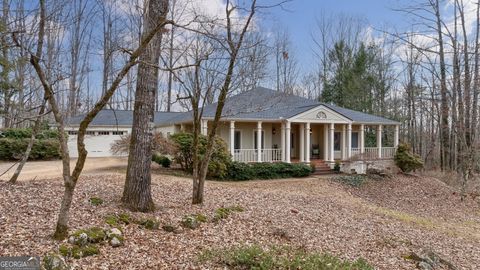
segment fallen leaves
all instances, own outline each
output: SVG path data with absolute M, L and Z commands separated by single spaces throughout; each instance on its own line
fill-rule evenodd
M 478 205 L 460 205 L 451 201 L 441 202 L 453 196 L 449 189 L 424 178 L 412 179 L 401 176 L 383 184 L 379 182 L 356 189 L 346 188 L 340 184 L 321 179 L 305 179 L 261 181 L 238 183 L 206 182 L 204 205 L 191 205 L 191 179 L 159 175 L 153 177 L 152 191 L 157 208 L 154 213 L 132 213 L 122 208 L 120 201 L 125 177 L 117 173 L 82 177 L 79 182 L 72 207 L 70 225 L 71 231 L 94 226 L 104 227 L 108 225 L 105 218 L 114 213 L 127 213 L 135 220 L 157 219 L 161 228 L 165 226 L 180 227 L 183 217 L 194 214 L 203 214 L 209 219 L 213 218 L 217 209 L 224 207 L 239 206 L 243 209 L 215 222 L 206 222 L 194 230 L 181 230 L 177 233 L 172 233 L 167 230 L 148 230 L 134 223 L 118 222 L 126 239 L 123 246 L 113 248 L 108 245 L 99 245 L 101 254 L 76 260 L 68 259 L 70 264 L 79 269 L 216 269 L 218 265 L 199 262 L 197 257 L 204 249 L 230 247 L 241 243 L 263 245 L 286 244 L 314 251 L 325 251 L 349 260 L 362 257 L 379 269 L 413 269 L 414 265 L 402 257 L 414 251 L 427 246 L 450 261 L 460 269 L 474 269 L 480 267 L 480 246 L 477 238 L 463 235 L 450 235 L 434 227 L 428 228 L 375 211 L 374 207 L 381 207 L 413 216 L 463 222 L 465 226 L 478 227 Z M 56 250 L 61 243 L 51 239 L 63 188 L 62 181 L 57 179 L 19 182 L 15 187 L 0 181 L 0 256 L 33 255 L 43 255 Z M 93 197 L 103 198 L 103 205 L 93 206 L 88 200 Z

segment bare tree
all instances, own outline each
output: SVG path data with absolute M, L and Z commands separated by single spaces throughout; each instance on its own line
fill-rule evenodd
M 135 101 L 133 118 L 132 137 L 130 147 L 126 178 L 122 200 L 125 206 L 132 210 L 146 212 L 154 209 L 154 204 L 151 195 L 151 181 L 150 164 L 152 156 L 152 146 L 151 142 L 153 134 L 155 103 L 155 94 L 158 88 L 158 71 L 157 67 L 159 61 L 162 38 L 161 34 L 157 32 L 147 47 L 142 53 L 139 58 L 140 63 L 138 67 L 137 84 L 135 94 Z M 149 0 L 144 26 L 143 39 L 150 34 L 157 24 L 165 22 L 168 9 L 168 0 Z
M 37 47 L 35 53 L 30 53 L 30 61 L 42 85 L 46 98 L 51 109 L 60 135 L 59 138 L 61 151 L 63 171 L 62 173 L 65 187 L 55 231 L 54 237 L 57 239 L 64 239 L 67 235 L 69 212 L 72 202 L 74 191 L 84 166 L 85 160 L 88 153 L 85 148 L 84 140 L 88 126 L 101 109 L 105 106 L 116 90 L 123 79 L 131 68 L 137 64 L 139 56 L 147 47 L 150 42 L 155 36 L 169 21 L 160 21 L 148 32 L 143 37 L 139 45 L 134 51 L 130 52 L 130 60 L 126 62 L 109 87 L 91 109 L 87 113 L 80 123 L 77 139 L 78 157 L 72 173 L 70 169 L 70 157 L 67 144 L 66 136 L 62 136 L 65 132 L 65 118 L 58 104 L 53 84 L 48 79 L 45 73 L 46 68 L 42 63 L 42 55 L 44 40 L 46 38 L 45 27 L 48 21 L 48 17 L 45 5 L 45 0 L 40 0 L 40 10 L 38 32 Z

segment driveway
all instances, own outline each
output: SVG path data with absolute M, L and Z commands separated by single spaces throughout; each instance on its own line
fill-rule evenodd
M 61 160 L 54 160 L 50 161 L 30 161 L 25 165 L 19 178 L 20 180 L 45 179 L 61 177 L 62 175 L 62 164 Z M 127 157 L 100 157 L 87 158 L 82 175 L 102 174 L 114 172 L 124 172 L 127 164 Z M 17 166 L 16 162 L 0 162 L 0 174 L 3 174 L 0 179 L 7 180 L 12 176 Z M 76 159 L 71 159 L 71 169 L 73 169 L 75 165 Z

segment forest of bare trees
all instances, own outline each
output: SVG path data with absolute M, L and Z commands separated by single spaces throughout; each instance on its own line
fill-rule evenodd
M 90 122 L 102 108 L 136 110 L 136 125 L 133 129 L 133 137 L 143 145 L 131 144 L 132 152 L 143 153 L 151 135 L 150 124 L 153 111 L 177 111 L 194 110 L 195 129 L 199 135 L 201 108 L 206 104 L 218 102 L 219 108 L 208 141 L 212 143 L 222 104 L 226 97 L 261 85 L 289 93 L 401 121 L 401 139 L 425 160 L 426 168 L 456 172 L 464 188 L 473 181 L 478 170 L 480 67 L 480 14 L 478 2 L 458 0 L 448 2 L 439 0 L 419 0 L 398 8 L 397 12 L 411 20 L 410 31 L 401 31 L 388 28 L 377 29 L 362 18 L 344 15 L 319 13 L 311 30 L 312 56 L 316 64 L 307 68 L 300 64 L 289 27 L 270 29 L 257 12 L 295 1 L 280 1 L 270 6 L 251 1 L 251 5 L 235 6 L 228 1 L 220 11 L 203 9 L 199 1 L 179 0 L 164 1 L 130 0 L 113 1 L 80 0 L 76 1 L 58 0 L 28 1 L 22 0 L 2 0 L 0 52 L 0 99 L 2 127 L 37 127 L 47 121 L 61 132 L 71 116 L 85 114 L 78 136 L 79 157 L 72 173 L 65 141 L 61 143 L 66 191 L 62 207 L 68 210 L 73 192 L 87 154 L 83 144 L 83 137 Z M 147 157 L 129 165 L 126 185 L 143 185 L 142 181 L 149 182 L 148 169 L 140 167 L 151 159 Z M 200 203 L 208 158 L 208 150 L 207 159 L 195 161 L 193 203 Z M 64 236 L 69 214 L 60 217 L 57 226 L 60 237 Z M 148 4 L 154 2 L 169 10 L 150 15 Z M 152 207 L 147 193 L 147 201 L 139 201 L 130 208 L 148 209 Z M 123 201 L 133 196 L 126 188 Z
M 295 47 L 287 27 L 270 29 L 258 18 L 245 36 L 245 44 L 239 54 L 229 95 L 245 91 L 260 85 L 346 107 L 395 118 L 403 122 L 402 137 L 426 160 L 428 167 L 453 170 L 469 167 L 462 161 L 474 159 L 478 113 L 478 41 L 479 36 L 478 9 L 475 2 L 456 0 L 451 6 L 447 1 L 419 0 L 398 8 L 397 12 L 412 20 L 410 31 L 399 31 L 392 28 L 375 29 L 363 18 L 345 15 L 318 13 L 315 25 L 311 26 L 312 57 L 318 65 L 305 69 L 298 60 Z M 143 0 L 101 1 L 72 1 L 56 0 L 48 3 L 45 30 L 44 63 L 47 77 L 58 89 L 55 93 L 61 111 L 67 118 L 89 111 L 115 79 L 115 74 L 130 57 L 129 52 L 138 44 L 141 37 L 145 7 Z M 174 111 L 191 109 L 191 105 L 180 97 L 188 84 L 192 84 L 189 70 L 174 67 L 188 65 L 197 58 L 208 55 L 208 59 L 204 59 L 200 79 L 201 89 L 210 89 L 205 97 L 205 103 L 211 103 L 219 93 L 220 83 L 217 76 L 223 72 L 225 53 L 221 44 L 213 44 L 210 38 L 197 34 L 213 26 L 215 14 L 204 12 L 191 0 L 173 0 L 169 6 L 168 18 L 185 26 L 194 20 L 197 33 L 186 27 L 173 25 L 164 31 L 159 64 L 159 86 L 155 91 L 155 111 Z M 1 29 L 2 127 L 22 127 L 31 125 L 42 104 L 40 84 L 28 62 L 28 50 L 35 47 L 39 21 L 38 3 L 21 0 L 15 1 L 3 0 L 2 5 Z M 126 76 L 108 103 L 107 108 L 133 110 L 136 78 L 136 65 Z M 461 156 L 469 151 L 468 158 Z

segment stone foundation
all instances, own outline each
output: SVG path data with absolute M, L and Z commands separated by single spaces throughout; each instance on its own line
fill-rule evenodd
M 366 174 L 368 170 L 374 170 L 383 172 L 389 174 L 395 174 L 399 172 L 398 168 L 395 164 L 393 160 L 389 159 L 381 159 L 379 160 L 369 160 L 347 161 L 343 161 L 339 164 L 341 164 L 341 172 L 349 174 Z

